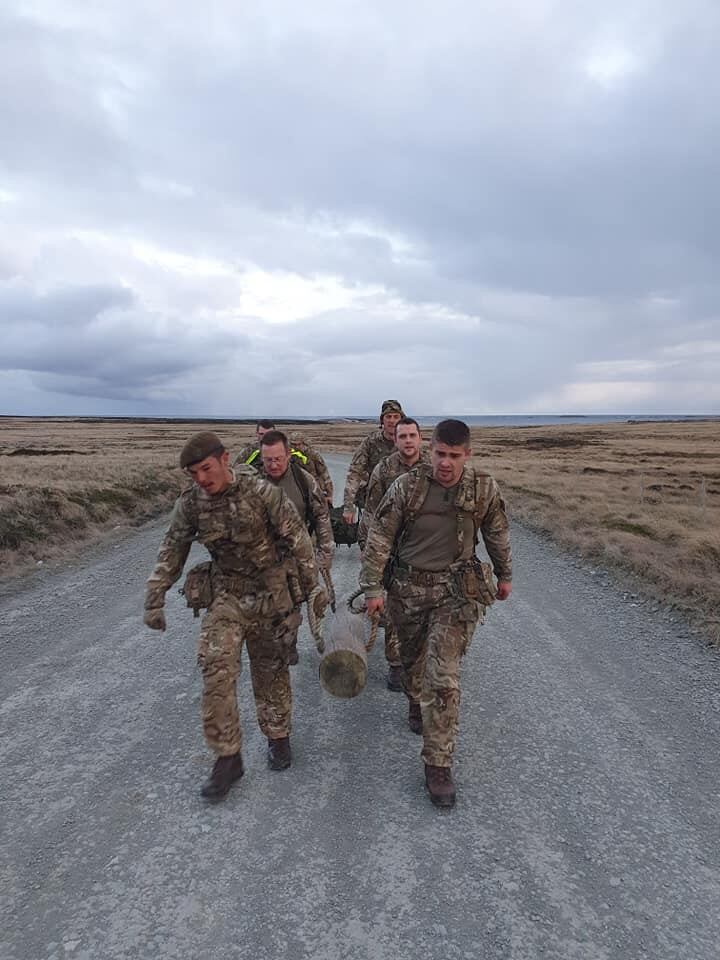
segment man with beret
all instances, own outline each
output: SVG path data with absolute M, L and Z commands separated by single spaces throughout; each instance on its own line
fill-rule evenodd
M 395 429 L 398 422 L 404 415 L 400 402 L 396 400 L 386 400 L 381 404 L 380 429 L 375 430 L 363 440 L 351 459 L 346 479 L 343 502 L 343 519 L 348 523 L 353 523 L 355 516 L 355 505 L 363 507 L 367 484 L 374 468 L 383 459 L 391 454 L 395 448 Z
M 193 541 L 201 542 L 210 553 L 207 607 L 201 626 L 198 655 L 203 680 L 202 717 L 205 738 L 216 759 L 211 775 L 201 790 L 203 797 L 213 801 L 223 799 L 233 782 L 243 776 L 242 739 L 236 696 L 242 645 L 247 645 L 258 724 L 268 740 L 268 764 L 273 771 L 290 767 L 291 688 L 287 661 L 289 649 L 300 620 L 300 602 L 312 595 L 323 606 L 312 542 L 292 503 L 279 488 L 266 483 L 251 467 L 230 468 L 228 453 L 215 433 L 205 432 L 192 436 L 181 451 L 180 464 L 194 482 L 178 498 L 153 571 L 146 586 L 144 623 L 153 630 L 165 630 L 164 599 L 168 589 L 179 579 Z

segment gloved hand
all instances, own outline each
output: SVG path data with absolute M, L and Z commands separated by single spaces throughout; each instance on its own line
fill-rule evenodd
M 166 620 L 163 607 L 145 609 L 143 618 L 145 625 L 154 630 L 165 631 L 166 629 Z

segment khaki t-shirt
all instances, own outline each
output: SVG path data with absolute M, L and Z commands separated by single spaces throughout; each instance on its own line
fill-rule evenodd
M 298 483 L 295 479 L 292 469 L 288 468 L 284 475 L 276 483 L 285 493 L 294 505 L 303 523 L 306 523 L 306 502 L 301 489 Z
M 421 570 L 436 572 L 444 570 L 457 558 L 458 548 L 457 526 L 455 501 L 459 487 L 446 488 L 431 479 L 428 492 L 420 512 L 410 524 L 406 535 L 401 542 L 398 553 L 400 561 Z

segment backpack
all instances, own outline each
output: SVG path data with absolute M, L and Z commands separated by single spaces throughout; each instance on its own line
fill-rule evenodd
M 343 519 L 344 506 L 330 507 L 330 518 L 334 541 L 336 545 L 346 544 L 349 547 L 356 543 L 358 539 L 359 522 L 349 523 Z

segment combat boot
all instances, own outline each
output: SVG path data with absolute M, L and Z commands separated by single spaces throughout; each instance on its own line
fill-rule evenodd
M 388 690 L 395 692 L 403 692 L 403 687 L 402 681 L 403 673 L 403 669 L 401 665 L 391 665 L 389 667 L 386 679 L 386 685 Z
M 289 653 L 288 660 L 288 665 L 291 666 L 297 665 L 299 661 L 299 657 L 296 643 L 291 649 Z
M 411 731 L 416 734 L 421 735 L 423 731 L 423 724 L 420 704 L 412 701 L 410 701 L 409 705 L 408 720 L 408 724 Z
M 280 771 L 290 767 L 292 760 L 290 747 L 289 736 L 275 739 L 268 739 L 268 765 L 271 770 Z
M 229 791 L 232 784 L 244 775 L 244 770 L 241 752 L 233 755 L 217 757 L 210 776 L 201 789 L 201 795 L 208 800 L 215 801 L 223 799 Z
M 450 768 L 425 764 L 425 783 L 427 791 L 433 804 L 440 807 L 453 807 L 456 799 L 456 792 Z

